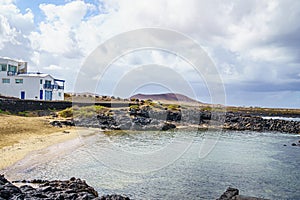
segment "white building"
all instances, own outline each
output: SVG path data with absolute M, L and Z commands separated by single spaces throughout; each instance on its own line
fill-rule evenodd
M 22 99 L 41 100 L 64 100 L 64 80 L 55 79 L 51 75 L 47 74 L 39 73 L 31 73 L 27 72 L 27 62 L 23 62 L 17 61 L 7 58 L 0 58 L 0 95 L 5 96 L 14 97 Z

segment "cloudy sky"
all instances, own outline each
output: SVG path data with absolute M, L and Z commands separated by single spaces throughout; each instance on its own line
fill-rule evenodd
M 145 82 L 138 87 L 130 90 L 138 92 L 155 92 L 176 91 L 180 87 L 170 88 L 158 79 L 170 79 L 169 83 L 175 85 L 182 85 L 171 78 L 180 75 L 191 87 L 196 97 L 205 102 L 211 102 L 211 92 L 203 74 L 197 74 L 191 63 L 179 56 L 170 52 L 157 49 L 141 49 L 122 55 L 112 61 L 111 65 L 106 68 L 105 74 L 99 75 L 98 66 L 84 68 L 89 56 L 106 41 L 132 30 L 153 27 L 177 32 L 196 42 L 207 54 L 214 64 L 223 83 L 225 91 L 227 105 L 275 107 L 287 107 L 300 108 L 300 0 L 274 0 L 265 1 L 257 0 L 236 0 L 231 1 L 215 0 L 154 0 L 150 1 L 144 0 L 129 1 L 83 0 L 74 1 L 68 0 L 0 0 L 0 56 L 28 61 L 30 71 L 37 71 L 49 73 L 58 78 L 65 79 L 67 84 L 66 91 L 73 92 L 76 88 L 76 82 L 79 74 L 84 70 L 89 71 L 92 80 L 92 74 L 101 79 L 94 92 L 106 94 L 113 94 L 114 85 L 126 85 L 125 80 L 138 77 L 145 80 L 149 80 L 150 73 L 156 74 L 152 85 Z M 104 55 L 100 54 L 98 59 L 102 59 Z M 180 43 L 174 39 L 174 44 Z M 90 84 L 87 79 L 86 86 Z M 158 69 L 159 73 L 152 69 Z

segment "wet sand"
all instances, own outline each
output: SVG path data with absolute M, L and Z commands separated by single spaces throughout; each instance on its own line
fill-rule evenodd
M 54 133 L 47 135 L 38 136 L 34 137 L 32 136 L 29 138 L 25 138 L 12 146 L 8 146 L 1 149 L 0 152 L 0 170 L 12 165 L 18 161 L 22 159 L 27 155 L 35 151 L 41 150 L 58 143 L 62 143 L 66 141 L 71 140 L 77 137 L 78 137 L 77 131 L 75 129 L 66 131 L 69 133 L 59 132 Z
M 74 128 L 57 128 L 49 125 L 49 120 L 45 117 L 24 117 L 9 115 L 4 115 L 0 114 L 0 121 L 1 119 L 0 128 L 0 170 L 12 165 L 23 158 L 30 153 L 36 151 L 46 148 L 54 144 L 61 143 L 65 141 L 71 140 L 78 137 L 77 130 Z

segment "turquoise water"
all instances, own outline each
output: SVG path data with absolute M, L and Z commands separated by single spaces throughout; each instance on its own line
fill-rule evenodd
M 233 132 L 224 132 L 216 131 L 202 132 L 192 131 L 123 133 L 108 136 L 97 130 L 94 134 L 86 135 L 80 135 L 81 146 L 71 151 L 62 153 L 57 149 L 58 156 L 52 159 L 41 159 L 48 156 L 46 152 L 40 153 L 40 157 L 32 156 L 26 159 L 34 163 L 31 159 L 38 160 L 38 164 L 26 168 L 12 167 L 8 173 L 11 177 L 21 177 L 27 179 L 68 179 L 73 176 L 83 178 L 101 194 L 110 194 L 115 193 L 124 194 L 135 199 L 214 199 L 220 196 L 228 186 L 239 188 L 241 194 L 274 199 L 300 199 L 300 171 L 299 167 L 300 161 L 300 147 L 292 147 L 291 143 L 300 141 L 300 136 L 277 133 Z M 205 144 L 209 147 L 204 149 Z

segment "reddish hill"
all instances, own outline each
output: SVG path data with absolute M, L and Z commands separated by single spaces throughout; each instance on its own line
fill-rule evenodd
M 186 96 L 181 94 L 171 93 L 165 93 L 163 94 L 136 94 L 130 97 L 131 98 L 139 99 L 141 100 L 145 100 L 150 99 L 154 101 L 169 101 L 173 102 L 174 101 L 179 102 L 196 103 L 202 103 L 198 101 Z

